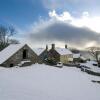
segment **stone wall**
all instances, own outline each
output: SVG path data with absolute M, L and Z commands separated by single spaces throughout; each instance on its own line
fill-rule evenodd
M 49 49 L 48 55 L 48 59 L 52 59 L 53 61 L 53 59 L 57 62 L 61 61 L 60 60 L 60 56 L 56 51 L 56 50 L 51 49 L 50 51 Z

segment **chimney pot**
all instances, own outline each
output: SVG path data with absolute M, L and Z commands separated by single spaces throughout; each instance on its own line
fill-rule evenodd
M 55 44 L 52 44 L 52 49 L 55 49 Z
M 46 50 L 48 50 L 48 45 L 46 45 Z
M 67 44 L 65 44 L 65 48 L 67 49 Z

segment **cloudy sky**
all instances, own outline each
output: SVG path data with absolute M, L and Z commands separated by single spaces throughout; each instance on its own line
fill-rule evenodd
M 57 43 L 57 46 L 64 46 L 64 44 L 68 44 L 68 46 L 74 47 L 83 48 L 91 46 L 99 46 L 100 42 L 100 38 L 99 40 L 100 34 L 100 0 L 0 0 L 0 24 L 7 25 L 13 25 L 16 29 L 18 33 L 14 38 L 16 38 L 22 42 L 28 43 L 30 45 L 34 47 L 41 47 L 46 45 L 47 44 Z

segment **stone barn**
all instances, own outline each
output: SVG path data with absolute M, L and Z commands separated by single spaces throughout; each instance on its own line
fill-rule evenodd
M 18 66 L 16 65 L 21 66 L 26 66 L 36 63 L 38 60 L 38 58 L 35 52 L 26 44 L 12 44 L 10 45 L 0 52 L 0 66 L 9 67 Z

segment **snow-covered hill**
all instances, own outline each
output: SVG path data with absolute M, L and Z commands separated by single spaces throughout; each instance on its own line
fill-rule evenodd
M 100 77 L 94 76 L 92 76 L 80 71 L 80 69 L 74 68 L 65 67 L 61 68 L 58 68 L 45 65 L 40 65 L 36 64 L 28 67 L 18 68 L 0 68 L 0 100 L 100 100 L 100 84 L 94 83 L 90 81 L 93 80 L 99 80 L 100 82 Z

